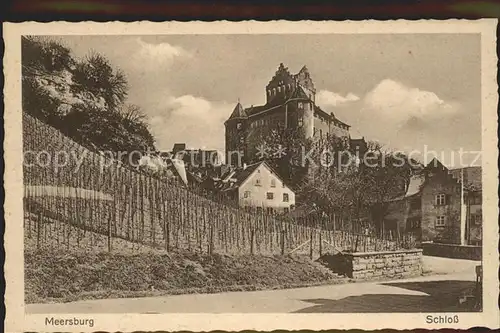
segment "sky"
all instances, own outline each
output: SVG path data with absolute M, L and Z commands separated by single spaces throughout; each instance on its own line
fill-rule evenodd
M 239 99 L 244 107 L 263 104 L 265 100 L 265 88 L 281 62 L 293 73 L 298 72 L 303 65 L 307 65 L 317 91 L 316 104 L 351 126 L 351 136 L 380 141 L 387 149 L 409 151 L 422 161 L 429 161 L 434 150 L 445 165 L 455 166 L 481 163 L 475 160 L 481 148 L 481 109 L 480 34 L 370 34 L 226 35 L 96 36 L 58 36 L 78 58 L 95 51 L 107 57 L 113 66 L 124 70 L 129 82 L 128 102 L 139 105 L 147 115 L 158 149 L 170 150 L 175 142 L 185 142 L 188 147 L 224 150 L 224 123 Z M 462 160 L 457 156 L 462 149 Z

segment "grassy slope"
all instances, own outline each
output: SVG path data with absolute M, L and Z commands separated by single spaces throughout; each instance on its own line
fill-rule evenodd
M 25 251 L 25 290 L 27 303 L 63 302 L 81 299 L 149 296 L 165 294 L 198 293 L 207 293 L 227 291 L 246 290 L 273 289 L 306 286 L 341 282 L 345 281 L 319 264 L 301 256 L 230 256 L 216 254 L 212 256 L 192 253 L 166 253 L 152 251 L 138 254 L 108 253 L 61 252 L 56 250 L 45 249 L 40 251 Z

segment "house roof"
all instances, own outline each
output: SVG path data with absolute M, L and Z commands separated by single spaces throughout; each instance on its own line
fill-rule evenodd
M 235 170 L 233 171 L 224 178 L 225 184 L 221 190 L 225 191 L 231 190 L 239 188 L 244 181 L 261 165 L 265 162 L 264 161 L 252 164 L 243 169 Z
M 448 167 L 447 169 L 437 158 L 433 158 L 424 168 L 425 170 L 438 169 L 444 171 L 448 171 Z
M 263 161 L 259 161 L 250 165 L 243 169 L 238 169 L 234 170 L 228 174 L 223 178 L 224 185 L 222 185 L 221 190 L 223 191 L 227 191 L 236 189 L 240 187 L 261 165 L 265 165 L 272 173 L 276 177 L 284 183 L 278 174 L 267 162 Z
M 482 190 L 482 166 L 470 166 L 472 167 L 457 168 L 449 171 L 450 175 L 458 181 L 461 181 L 463 175 L 464 186 L 466 189 L 473 190 Z
M 172 152 L 174 155 L 178 152 L 180 151 L 184 151 L 186 148 L 186 144 L 184 143 L 175 143 L 173 147 Z
M 421 173 L 411 176 L 408 188 L 405 194 L 392 200 L 395 201 L 410 197 L 414 195 L 419 194 L 427 180 L 426 173 L 425 171 L 436 169 L 447 172 L 450 178 L 455 180 L 460 185 L 463 169 L 464 187 L 465 189 L 471 191 L 480 191 L 482 187 L 481 174 L 481 167 L 470 167 L 454 169 L 450 170 L 442 164 L 439 160 L 435 158 L 425 166 Z

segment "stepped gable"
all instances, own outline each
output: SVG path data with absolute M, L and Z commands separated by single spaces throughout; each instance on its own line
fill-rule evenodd
M 280 63 L 275 73 L 269 82 L 268 85 L 269 86 L 276 82 L 277 81 L 288 81 L 293 80 L 294 76 L 290 74 L 288 67 L 285 67 L 283 63 Z
M 298 73 L 294 75 L 294 78 L 298 84 L 299 85 L 314 92 L 316 92 L 316 90 L 308 69 L 306 65 L 304 65 Z

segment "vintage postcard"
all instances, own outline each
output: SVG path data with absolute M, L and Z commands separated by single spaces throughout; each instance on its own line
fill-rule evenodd
M 5 24 L 5 170 L 6 330 L 39 332 L 224 330 L 383 329 L 499 327 L 498 278 L 497 58 L 495 42 L 496 20 L 400 21 L 316 22 L 235 22 L 39 23 L 33 22 Z

